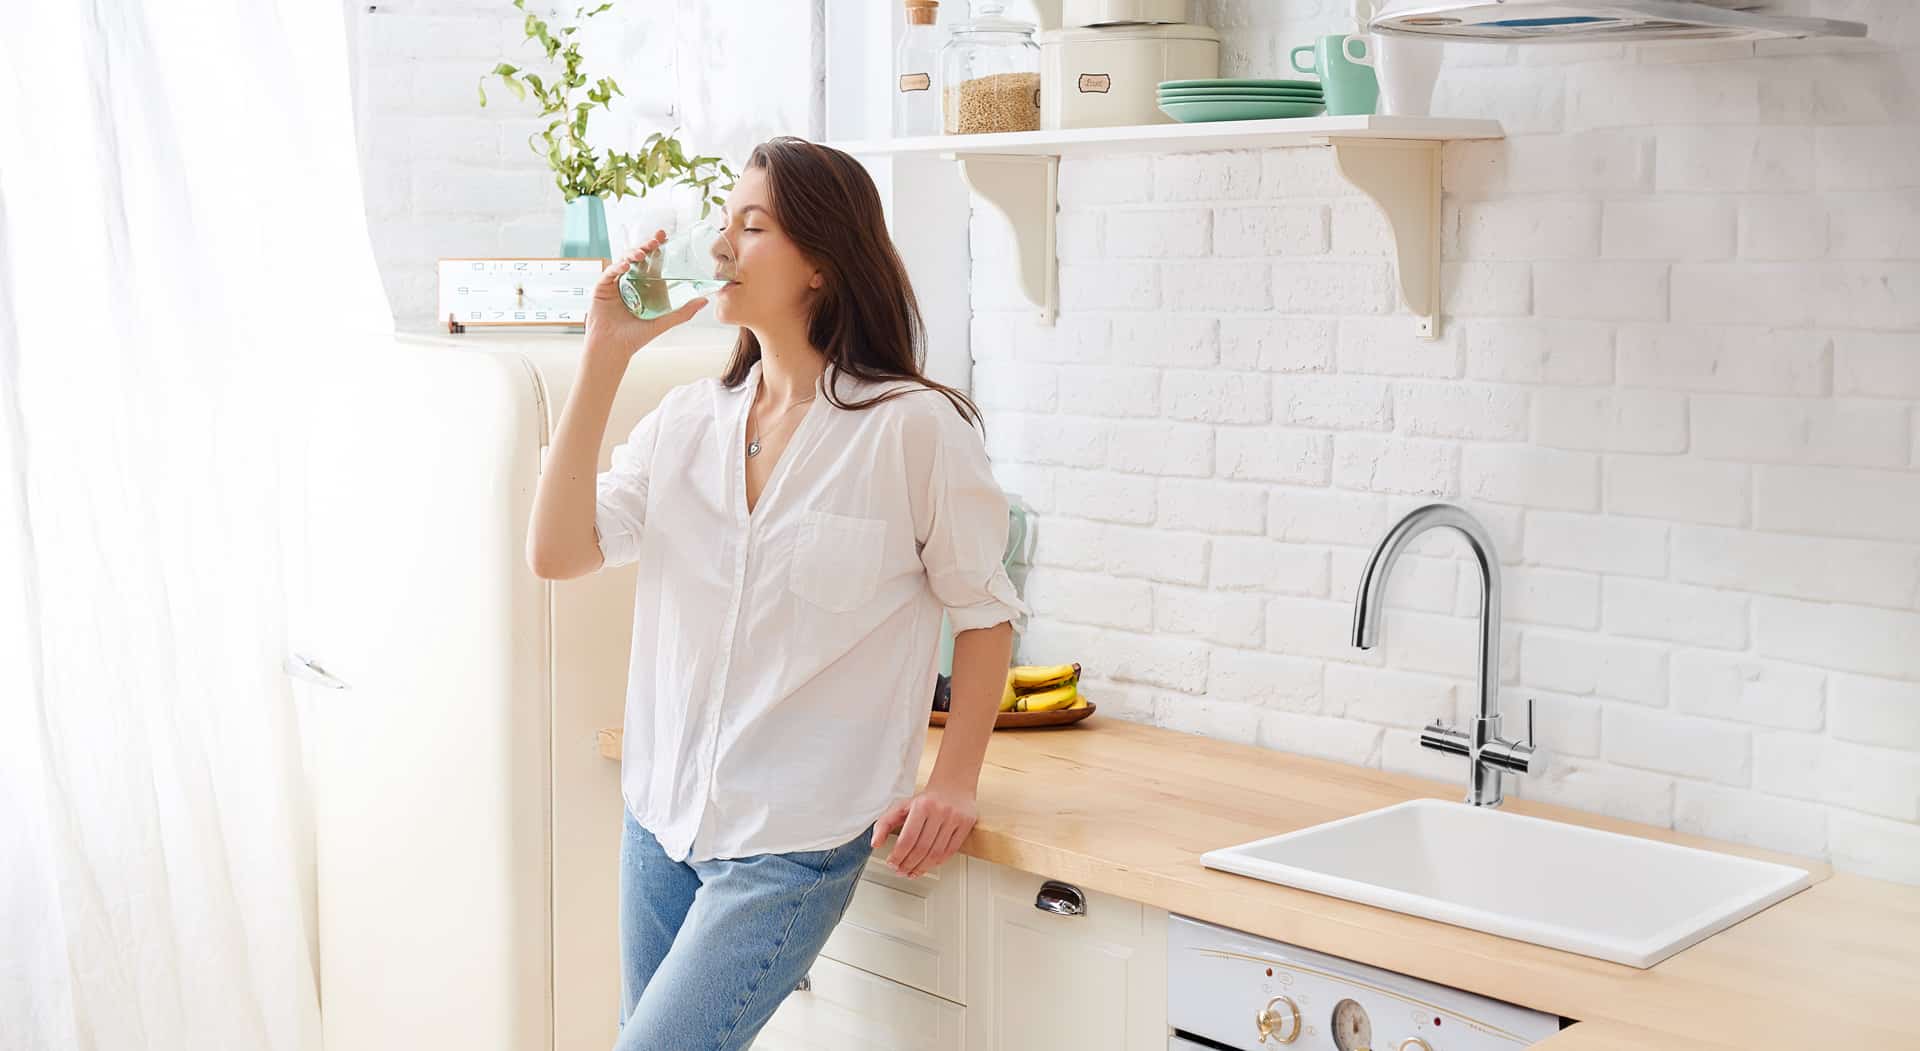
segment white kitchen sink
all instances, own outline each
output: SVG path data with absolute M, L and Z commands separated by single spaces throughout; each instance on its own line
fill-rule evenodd
M 1201 855 L 1208 867 L 1645 969 L 1811 885 L 1803 869 L 1454 802 L 1418 799 Z

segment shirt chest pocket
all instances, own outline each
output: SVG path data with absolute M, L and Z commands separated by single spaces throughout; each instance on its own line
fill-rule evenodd
M 808 511 L 801 520 L 795 536 L 789 574 L 789 589 L 797 596 L 816 607 L 833 612 L 849 612 L 871 601 L 880 580 L 887 529 L 886 520 L 840 515 L 822 511 Z

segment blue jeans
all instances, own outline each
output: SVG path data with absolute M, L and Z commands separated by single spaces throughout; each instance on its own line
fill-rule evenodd
M 622 977 L 621 1027 L 614 1051 L 733 1051 L 747 1047 L 808 970 L 847 909 L 870 851 L 871 826 L 854 839 L 829 849 L 685 863 L 668 859 L 654 836 L 628 813 L 625 818 L 620 865 L 619 912 Z

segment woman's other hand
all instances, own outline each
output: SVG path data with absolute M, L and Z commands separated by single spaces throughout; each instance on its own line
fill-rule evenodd
M 885 861 L 898 873 L 913 878 L 940 866 L 956 852 L 976 823 L 976 800 L 973 792 L 930 785 L 909 800 L 895 804 L 876 823 L 871 845 L 875 850 L 896 828 L 900 830 L 899 839 Z

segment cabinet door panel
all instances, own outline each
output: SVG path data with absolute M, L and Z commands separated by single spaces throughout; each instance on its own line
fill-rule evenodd
M 811 988 L 792 992 L 752 1044 L 753 1051 L 960 1051 L 964 1046 L 964 1007 L 824 957 L 817 960 L 810 973 Z
M 1086 910 L 1080 915 L 1057 915 L 1034 907 L 1045 877 L 970 858 L 969 867 L 969 1048 L 981 1051 L 1162 1051 L 1166 1046 L 1165 912 L 1132 901 L 1082 889 Z
M 823 949 L 821 955 L 964 1005 L 967 856 L 957 854 L 938 868 L 912 880 L 895 875 L 884 862 L 896 842 L 892 836 L 873 852 L 847 913 Z

